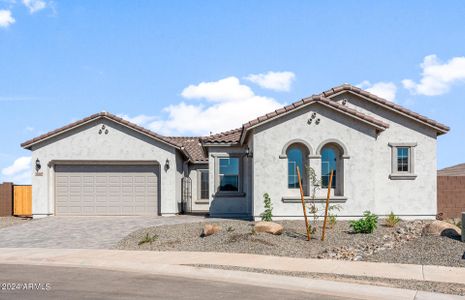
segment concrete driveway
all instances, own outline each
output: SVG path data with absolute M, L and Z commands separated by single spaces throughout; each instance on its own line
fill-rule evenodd
M 112 248 L 124 237 L 135 230 L 146 227 L 186 223 L 199 222 L 206 220 L 203 216 L 184 216 L 164 217 L 49 217 L 30 221 L 22 224 L 0 229 L 0 248 L 58 248 L 81 249 L 108 249 Z

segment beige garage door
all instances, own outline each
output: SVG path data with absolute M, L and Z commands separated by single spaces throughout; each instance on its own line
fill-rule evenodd
M 55 215 L 156 215 L 158 211 L 158 188 L 159 166 L 133 165 L 129 166 L 117 165 L 56 165 L 55 170 Z

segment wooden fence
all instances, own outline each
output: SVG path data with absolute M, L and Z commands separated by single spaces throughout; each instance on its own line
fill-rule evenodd
M 13 197 L 14 201 L 13 205 L 14 209 L 14 213 L 12 213 L 16 216 L 31 216 L 32 214 L 32 186 L 28 185 L 29 186 L 25 186 L 15 185 L 13 188 L 14 192 L 14 196 Z
M 11 216 L 13 212 L 13 183 L 7 183 L 0 184 L 0 217 L 9 216 Z

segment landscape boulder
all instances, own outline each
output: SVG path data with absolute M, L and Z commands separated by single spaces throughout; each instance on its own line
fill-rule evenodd
M 278 235 L 282 234 L 283 230 L 283 226 L 279 224 L 272 222 L 264 221 L 260 221 L 255 224 L 255 230 L 257 233 L 264 232 L 269 233 L 274 235 Z
M 438 236 L 445 236 L 453 238 L 456 237 L 460 237 L 461 235 L 461 229 L 458 227 L 452 224 L 442 221 L 436 220 L 431 223 L 427 224 L 423 229 L 423 234 L 425 235 Z
M 201 234 L 201 237 L 205 237 L 218 233 L 220 230 L 221 232 L 221 227 L 219 225 L 215 224 L 205 224 Z

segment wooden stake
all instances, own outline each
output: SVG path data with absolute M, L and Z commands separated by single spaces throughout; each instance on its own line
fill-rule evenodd
M 297 173 L 300 190 L 302 206 L 304 215 L 306 228 L 307 236 L 307 240 L 310 241 L 311 237 L 311 235 L 309 227 L 308 220 L 306 212 L 305 202 L 303 189 L 302 185 L 300 172 L 299 167 L 300 166 L 296 166 Z
M 328 211 L 329 205 L 330 194 L 331 190 L 333 175 L 333 169 L 332 171 L 331 169 L 329 182 L 328 189 L 326 203 L 325 210 L 324 221 L 323 225 L 322 234 L 321 240 L 324 241 L 325 237 L 325 232 L 326 228 Z

